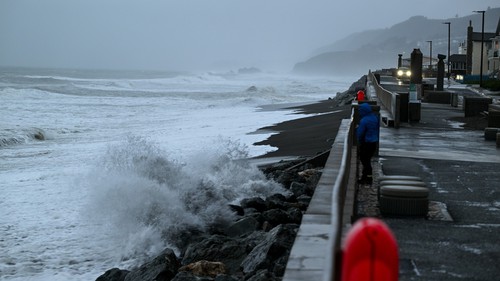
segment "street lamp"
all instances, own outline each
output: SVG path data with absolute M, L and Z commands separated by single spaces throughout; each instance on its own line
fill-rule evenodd
M 480 80 L 479 84 L 481 88 L 482 87 L 483 77 L 483 57 L 484 39 L 484 17 L 485 11 L 473 11 L 473 12 L 482 14 L 482 22 L 481 41 L 481 50 L 480 69 Z
M 432 40 L 426 42 L 430 43 L 430 53 L 429 66 L 429 70 L 432 71 Z
M 447 75 L 448 81 L 449 83 L 450 75 L 450 30 L 451 22 L 443 22 L 443 24 L 447 24 L 448 26 L 448 50 L 447 63 L 448 67 L 447 68 L 448 72 Z

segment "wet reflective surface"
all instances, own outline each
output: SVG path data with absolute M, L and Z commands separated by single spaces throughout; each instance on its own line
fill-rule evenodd
M 463 115 L 463 111 L 447 105 L 426 104 L 422 103 L 422 120 L 418 123 L 405 123 L 398 129 L 382 127 L 380 139 L 380 150 L 379 154 L 382 156 L 394 156 L 431 159 L 483 162 L 500 163 L 500 149 L 496 147 L 496 143 L 492 141 L 484 141 L 484 130 L 467 130 L 460 127 L 460 123 L 449 121 L 449 118 L 457 116 Z

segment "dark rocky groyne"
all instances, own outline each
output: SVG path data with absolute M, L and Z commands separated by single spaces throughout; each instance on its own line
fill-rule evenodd
M 303 213 L 307 208 L 315 187 L 321 175 L 321 167 L 306 163 L 302 165 L 296 165 L 305 159 L 300 159 L 296 161 L 285 161 L 265 167 L 263 170 L 267 175 L 283 185 L 290 191 L 287 195 L 275 194 L 265 198 L 256 197 L 243 199 L 240 204 L 230 206 L 237 216 L 237 220 L 222 228 L 217 226 L 212 233 L 193 233 L 184 235 L 185 245 L 180 251 L 180 256 L 176 256 L 172 249 L 166 249 L 158 256 L 151 261 L 131 270 L 109 269 L 95 281 L 189 280 L 253 280 L 277 280 L 283 276 L 289 253 L 296 235 Z
M 211 227 L 209 233 L 192 232 L 184 234 L 179 244 L 178 257 L 172 249 L 166 249 L 154 259 L 136 268 L 129 270 L 114 268 L 107 271 L 95 281 L 143 281 L 147 280 L 172 281 L 202 280 L 207 281 L 224 281 L 247 280 L 252 281 L 281 280 L 304 212 L 306 211 L 322 172 L 324 161 L 308 161 L 314 158 L 324 157 L 331 146 L 329 140 L 335 137 L 338 129 L 334 124 L 340 123 L 343 115 L 329 115 L 325 118 L 319 119 L 314 116 L 283 122 L 270 128 L 278 131 L 281 138 L 271 136 L 265 144 L 270 144 L 278 148 L 279 153 L 267 156 L 299 155 L 297 160 L 276 163 L 261 168 L 262 172 L 269 178 L 279 183 L 288 190 L 287 194 L 276 194 L 263 198 L 246 198 L 240 201 L 239 205 L 230 205 L 237 218 L 230 224 Z M 365 87 L 365 77 L 362 77 L 346 91 L 329 100 L 296 108 L 300 113 L 322 113 L 344 109 L 352 102 L 357 91 Z M 293 131 L 293 136 L 287 134 L 287 129 Z M 303 129 L 291 130 L 299 127 Z M 294 154 L 287 154 L 292 150 Z M 310 145 L 297 145 L 297 143 Z

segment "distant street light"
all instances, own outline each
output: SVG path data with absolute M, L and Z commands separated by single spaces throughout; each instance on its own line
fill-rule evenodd
M 485 11 L 473 11 L 473 12 L 482 14 L 482 22 L 481 41 L 481 50 L 480 69 L 480 80 L 479 84 L 481 88 L 483 84 L 483 57 L 484 39 L 484 17 Z
M 450 29 L 451 23 L 452 22 L 443 22 L 443 24 L 447 24 L 448 26 L 448 46 L 447 63 L 448 67 L 447 68 L 448 73 L 447 74 L 448 81 L 449 83 L 450 75 L 450 33 L 451 27 Z
M 430 43 L 430 53 L 429 66 L 429 70 L 433 71 L 432 70 L 432 40 L 426 42 Z

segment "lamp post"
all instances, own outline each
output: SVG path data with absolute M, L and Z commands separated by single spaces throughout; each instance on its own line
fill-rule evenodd
M 430 43 L 430 53 L 429 66 L 429 70 L 432 71 L 432 40 L 426 42 Z
M 443 22 L 443 24 L 447 24 L 448 26 L 448 46 L 447 63 L 447 73 L 448 83 L 450 79 L 450 33 L 451 27 L 450 29 L 451 23 L 452 22 Z
M 485 12 L 484 10 L 482 11 L 473 11 L 473 12 L 482 14 L 482 22 L 481 41 L 481 50 L 480 69 L 480 80 L 479 84 L 481 88 L 482 87 L 483 81 L 483 59 L 484 59 L 483 55 L 484 41 L 484 16 Z

